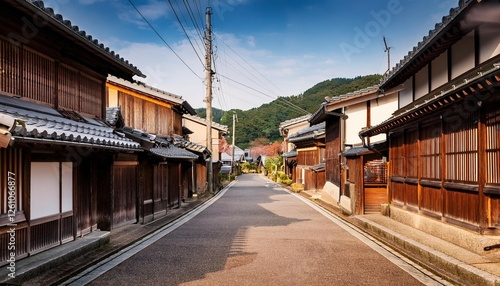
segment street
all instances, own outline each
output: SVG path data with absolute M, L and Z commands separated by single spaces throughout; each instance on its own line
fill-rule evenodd
M 352 230 L 337 219 L 309 203 L 304 199 L 277 186 L 261 175 L 239 175 L 237 182 L 224 190 L 203 209 L 150 239 L 130 248 L 115 259 L 109 259 L 104 263 L 68 281 L 67 285 L 154 285 L 385 285 L 443 285 L 440 279 L 403 260 Z

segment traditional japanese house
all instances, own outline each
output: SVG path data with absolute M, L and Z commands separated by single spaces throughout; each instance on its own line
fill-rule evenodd
M 183 117 L 183 127 L 193 132 L 190 134 L 186 134 L 185 139 L 200 145 L 207 146 L 207 138 L 206 134 L 207 126 L 206 119 L 194 115 L 186 114 Z M 212 129 L 212 148 L 211 152 L 213 168 L 213 176 L 214 188 L 220 187 L 218 176 L 222 163 L 220 155 L 220 147 L 218 144 L 220 138 L 228 132 L 228 127 L 214 122 L 211 123 Z M 197 182 L 207 182 L 207 165 L 209 161 L 208 159 L 204 164 L 197 164 L 195 172 Z M 196 187 L 195 191 L 199 194 L 204 194 L 208 186 L 199 184 Z
M 299 183 L 304 185 L 304 190 L 320 190 L 325 182 L 325 170 L 323 165 L 325 156 L 325 123 L 323 122 L 318 124 L 308 127 L 288 136 L 288 141 L 296 146 L 297 156 L 297 163 L 294 176 L 296 179 L 295 183 Z
M 141 144 L 145 152 L 139 155 L 136 161 L 132 160 L 113 167 L 125 172 L 139 175 L 133 177 L 144 178 L 143 184 L 138 184 L 138 189 L 130 188 L 126 190 L 131 194 L 121 193 L 125 197 L 137 197 L 140 203 L 130 202 L 130 216 L 133 212 L 133 206 L 137 206 L 138 217 L 143 223 L 165 215 L 168 208 L 180 207 L 181 201 L 191 196 L 194 182 L 193 175 L 194 161 L 198 159 L 198 155 L 178 147 L 174 143 L 174 136 L 182 136 L 183 131 L 182 120 L 182 114 L 196 114 L 194 110 L 182 97 L 138 83 L 128 81 L 115 77 L 109 76 L 106 84 L 108 98 L 107 102 L 110 113 L 114 128 L 121 132 L 127 137 Z
M 369 149 L 365 146 L 358 134 L 361 130 L 381 122 L 386 119 L 386 115 L 397 109 L 397 92 L 380 93 L 378 86 L 372 86 L 363 89 L 326 99 L 308 121 L 313 124 L 325 123 L 326 135 L 325 167 L 327 174 L 327 181 L 323 189 L 344 211 L 355 214 L 372 213 L 380 213 L 382 204 L 388 203 L 385 171 L 387 167 L 385 161 L 387 150 L 384 136 L 373 137 L 370 141 L 378 146 L 379 150 Z
M 291 119 L 280 123 L 279 128 L 280 135 L 283 137 L 283 157 L 285 169 L 285 173 L 291 177 L 292 181 L 296 182 L 295 173 L 295 168 L 297 164 L 297 151 L 295 145 L 289 141 L 289 135 L 294 134 L 299 131 L 310 126 L 308 120 L 310 117 L 310 115 L 306 115 L 300 117 Z
M 0 244 L 0 264 L 6 263 L 13 255 L 18 259 L 75 239 L 99 228 L 103 230 L 111 228 L 113 218 L 122 214 L 110 214 L 108 206 L 113 202 L 112 192 L 120 187 L 109 183 L 111 177 L 122 176 L 122 186 L 126 185 L 131 176 L 124 173 L 113 172 L 113 165 L 123 158 L 133 157 L 142 152 L 139 144 L 114 132 L 105 122 L 106 112 L 106 77 L 111 74 L 130 80 L 135 76 L 144 76 L 139 70 L 61 16 L 56 14 L 41 1 L 6 0 L 0 2 L 0 117 L 5 128 L 2 134 L 4 144 L 0 151 Z M 15 233 L 15 250 L 5 247 Z M 129 219 L 135 221 L 135 215 Z
M 460 227 L 483 234 L 500 235 L 500 71 L 500 3 L 496 1 L 459 1 L 459 6 L 451 10 L 422 41 L 383 78 L 380 87 L 383 92 L 398 90 L 400 109 L 385 121 L 359 133 L 365 139 L 384 133 L 389 140 L 390 184 L 389 193 L 391 217 L 437 235 L 442 235 L 441 229 L 450 225 L 447 229 L 456 230 Z M 459 238 L 455 243 L 463 245 L 470 242 Z M 446 239 L 462 236 L 447 234 Z

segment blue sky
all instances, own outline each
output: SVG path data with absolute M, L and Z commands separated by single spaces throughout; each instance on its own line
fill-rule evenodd
M 282 96 L 299 95 L 318 82 L 337 77 L 352 77 L 371 74 L 383 74 L 387 69 L 387 57 L 383 40 L 384 35 L 391 49 L 391 67 L 401 60 L 452 8 L 458 6 L 458 0 L 360 0 L 354 1 L 326 0 L 45 0 L 45 5 L 53 8 L 58 13 L 138 67 L 148 78 L 136 78 L 149 85 L 181 96 L 196 108 L 205 106 L 205 93 L 204 47 L 201 39 L 204 32 L 206 7 L 211 7 L 212 15 L 215 73 L 213 99 L 213 106 L 225 110 L 254 108 Z

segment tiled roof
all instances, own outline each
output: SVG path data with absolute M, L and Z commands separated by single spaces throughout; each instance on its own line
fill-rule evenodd
M 348 157 L 353 156 L 359 156 L 365 154 L 373 153 L 374 152 L 365 147 L 353 147 L 342 152 L 344 156 Z
M 322 121 L 329 115 L 335 114 L 332 112 L 327 114 L 327 108 L 329 108 L 328 110 L 337 109 L 343 107 L 348 106 L 353 103 L 352 100 L 358 100 L 367 96 L 372 96 L 377 93 L 379 89 L 378 85 L 372 86 L 334 97 L 326 97 L 325 100 L 315 112 L 315 113 L 311 115 L 309 121 L 313 124 L 317 124 Z M 369 97 L 365 100 L 371 99 L 373 97 Z M 338 115 L 336 116 L 341 116 L 340 112 Z
M 286 158 L 292 157 L 296 157 L 297 155 L 297 150 L 295 149 L 293 150 L 292 150 L 288 152 L 283 153 L 282 156 Z
M 133 65 L 123 58 L 118 54 L 106 47 L 96 39 L 82 30 L 77 26 L 72 24 L 70 20 L 66 19 L 65 20 L 61 14 L 55 14 L 54 9 L 49 7 L 45 7 L 44 1 L 40 1 L 20 0 L 21 4 L 26 4 L 25 7 L 32 9 L 36 9 L 44 13 L 49 16 L 52 21 L 61 25 L 64 30 L 92 46 L 92 47 L 116 62 L 132 71 L 138 76 L 145 77 L 139 69 Z
M 439 91 L 427 95 L 409 104 L 396 112 L 389 118 L 377 125 L 361 131 L 358 134 L 364 137 L 373 136 L 385 132 L 410 121 L 418 120 L 438 110 L 459 102 L 463 100 L 467 96 L 471 97 L 475 96 L 484 89 L 489 86 L 497 86 L 500 82 L 500 62 L 489 65 L 485 67 L 478 67 L 476 73 L 471 73 L 471 76 L 462 80 L 449 83 Z
M 317 138 L 319 136 L 325 134 L 325 129 L 326 123 L 324 122 L 320 122 L 322 123 L 317 124 L 301 130 L 289 136 L 289 139 L 291 143 L 296 142 L 304 140 Z
M 165 159 L 197 159 L 199 156 L 181 147 L 175 145 L 172 138 L 165 138 L 136 129 L 133 129 L 129 127 L 124 127 L 121 131 L 129 138 L 139 143 L 145 151 L 149 151 L 154 155 L 161 157 Z
M 154 154 L 158 156 L 167 158 L 172 159 L 197 159 L 198 155 L 195 154 L 184 149 L 177 147 L 173 144 L 169 144 L 168 146 L 155 147 L 150 149 L 149 151 Z
M 181 136 L 175 135 L 172 136 L 173 144 L 176 146 L 187 149 L 188 150 L 195 153 L 202 154 L 206 158 L 210 156 L 211 154 L 207 148 L 207 147 L 200 144 L 194 143 L 185 139 Z
M 306 115 L 299 117 L 287 120 L 280 123 L 279 126 L 280 129 L 287 126 L 295 124 L 300 122 L 304 122 L 308 120 L 311 116 L 309 113 L 308 115 Z
M 68 119 L 64 117 L 54 109 L 48 107 L 6 96 L 0 94 L 0 113 L 6 114 L 16 119 L 20 119 L 25 123 L 23 127 L 18 126 L 12 135 L 19 141 L 53 144 L 55 141 L 61 143 L 70 145 L 74 144 L 85 145 L 94 147 L 107 148 L 132 149 L 140 152 L 140 145 L 115 133 L 113 128 L 110 127 L 98 120 L 82 117 L 89 120 L 89 122 L 81 122 Z
M 378 85 L 374 85 L 374 86 L 367 87 L 362 89 L 351 92 L 330 98 L 330 97 L 325 98 L 327 104 L 330 103 L 338 102 L 355 97 L 369 93 L 371 93 L 378 90 L 379 86 Z
M 316 172 L 320 172 L 325 171 L 325 163 L 320 163 L 310 167 L 311 170 Z
M 129 81 L 110 75 L 107 79 L 108 83 L 113 85 L 117 85 L 122 87 L 128 89 L 142 93 L 148 96 L 162 101 L 166 101 L 170 103 L 174 103 L 175 106 L 181 109 L 184 113 L 192 115 L 196 115 L 196 112 L 190 104 L 185 100 L 181 96 L 158 89 L 147 85 L 141 82 L 133 82 Z
M 400 61 L 392 70 L 385 74 L 381 80 L 381 86 L 393 78 L 398 72 L 402 70 L 406 67 L 415 59 L 417 55 L 426 49 L 428 45 L 434 41 L 447 27 L 456 17 L 470 5 L 477 1 L 473 0 L 458 0 L 459 6 L 455 8 L 450 9 L 449 15 L 442 17 L 442 21 L 440 23 L 436 23 L 434 29 L 429 31 L 428 35 L 423 37 L 422 41 L 418 42 L 408 54 L 402 59 Z
M 185 114 L 184 113 L 183 118 L 188 119 L 195 122 L 199 123 L 203 125 L 206 125 L 207 123 L 205 118 L 202 118 L 198 116 Z M 212 128 L 217 129 L 220 131 L 224 132 L 228 132 L 228 127 L 225 125 L 220 124 L 215 122 L 212 122 Z
M 121 119 L 122 121 L 121 111 L 121 107 L 110 107 L 106 108 L 106 122 L 112 126 L 116 127 L 117 123 L 119 123 Z

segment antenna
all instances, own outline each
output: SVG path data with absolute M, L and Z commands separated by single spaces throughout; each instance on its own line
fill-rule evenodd
M 390 64 L 390 51 L 391 47 L 388 46 L 387 43 L 385 36 L 383 36 L 383 40 L 384 42 L 385 48 L 384 52 L 387 52 L 388 56 L 388 68 L 386 72 L 387 73 L 390 69 L 391 65 Z

